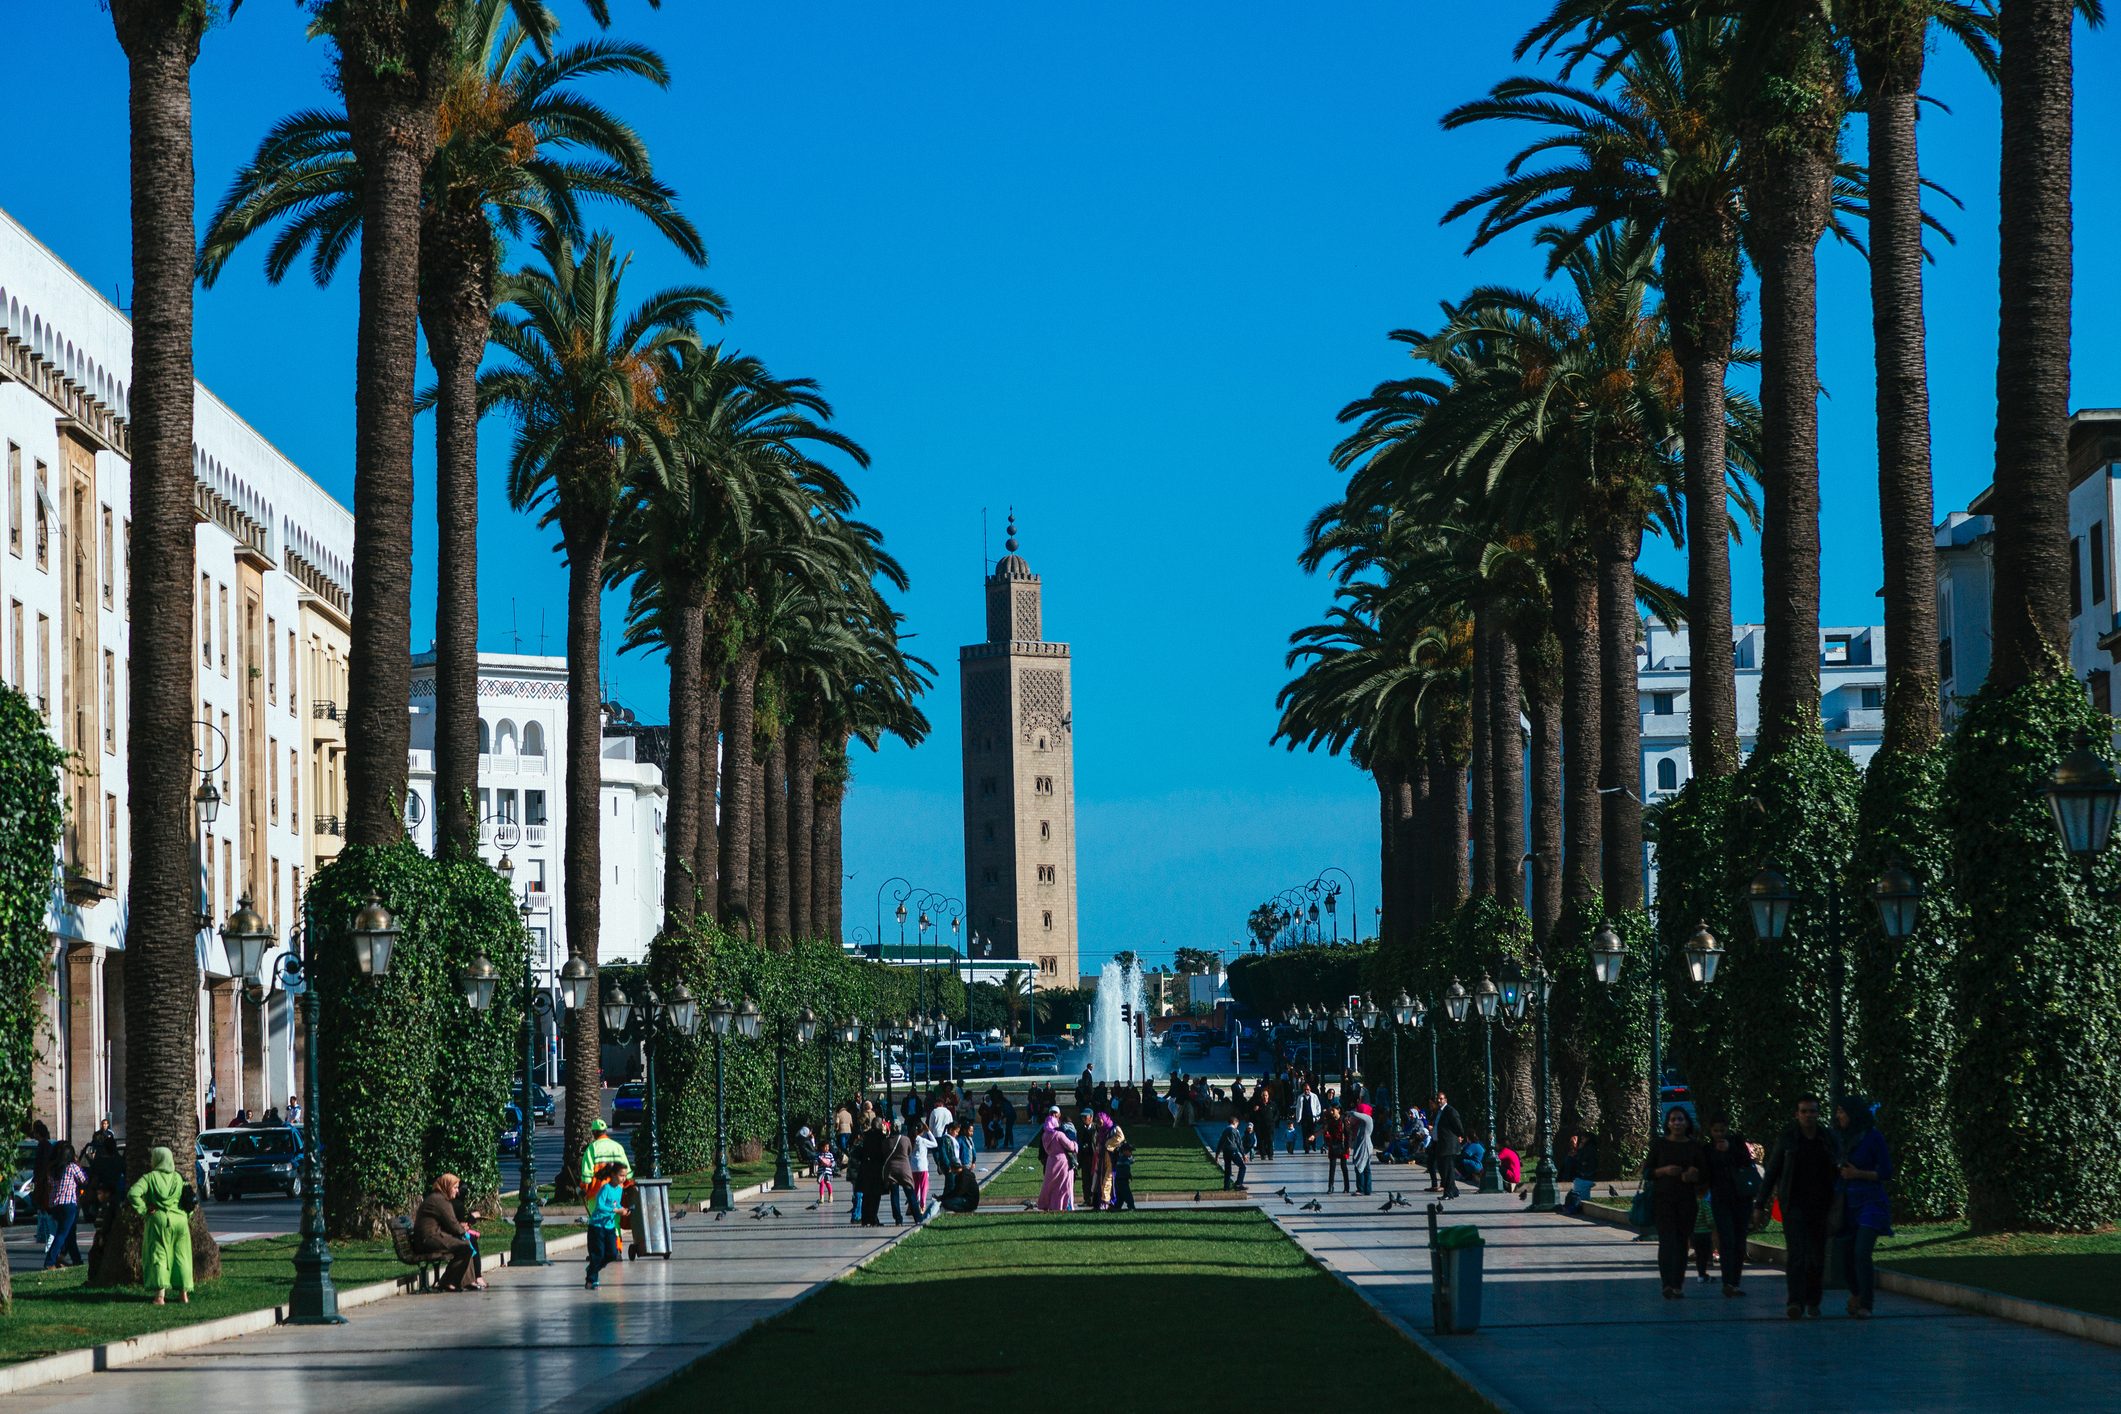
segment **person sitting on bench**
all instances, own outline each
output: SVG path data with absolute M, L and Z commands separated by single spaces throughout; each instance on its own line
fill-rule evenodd
M 476 1231 L 464 1227 L 457 1218 L 454 1201 L 462 1184 L 457 1175 L 448 1172 L 437 1178 L 415 1213 L 411 1245 L 418 1254 L 449 1258 L 436 1289 L 446 1291 L 485 1290 L 485 1284 L 477 1272 Z

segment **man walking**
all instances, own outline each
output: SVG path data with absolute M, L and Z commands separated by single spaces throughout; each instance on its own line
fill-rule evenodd
M 590 1125 L 591 1138 L 582 1155 L 579 1172 L 581 1186 L 585 1195 L 603 1165 L 615 1163 L 620 1166 L 624 1177 L 631 1177 L 630 1161 L 624 1147 L 616 1140 L 610 1137 L 606 1122 L 599 1118 Z
M 1435 1171 L 1441 1178 L 1443 1197 L 1448 1200 L 1459 1196 L 1456 1180 L 1457 1160 L 1465 1141 L 1465 1131 L 1460 1117 L 1444 1092 L 1438 1091 L 1434 1098 L 1435 1119 L 1432 1125 L 1433 1144 L 1431 1149 Z
M 1297 1100 L 1295 1117 L 1302 1137 L 1303 1151 L 1307 1154 L 1315 1152 L 1320 1120 L 1323 1112 L 1322 1102 L 1307 1080 Z
M 1239 1117 L 1233 1112 L 1226 1127 L 1219 1136 L 1216 1152 L 1222 1161 L 1224 1190 L 1241 1189 L 1245 1186 L 1247 1167 L 1243 1134 Z
M 1779 1202 L 1787 1249 L 1787 1317 L 1819 1317 L 1829 1216 L 1834 1198 L 1837 1174 L 1834 1142 L 1821 1122 L 1818 1097 L 1806 1094 L 1796 1104 L 1795 1120 L 1774 1146 L 1767 1162 L 1754 1225 L 1765 1223 L 1771 1205 Z

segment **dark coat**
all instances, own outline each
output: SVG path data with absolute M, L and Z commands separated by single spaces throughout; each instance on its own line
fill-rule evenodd
M 910 1188 L 914 1186 L 915 1180 L 911 1164 L 913 1141 L 903 1132 L 891 1138 L 889 1151 L 884 1163 L 883 1174 L 886 1182 Z
M 889 1153 L 889 1140 L 880 1128 L 873 1127 L 862 1133 L 855 1150 L 856 1167 L 855 1182 L 858 1189 L 873 1192 L 881 1192 L 885 1183 L 884 1172 Z
M 417 1250 L 427 1252 L 442 1252 L 458 1250 L 466 1243 L 465 1230 L 459 1221 L 452 1202 L 440 1193 L 430 1192 L 422 1200 L 415 1214 L 412 1233 L 413 1246 Z
M 1454 1158 L 1460 1153 L 1465 1141 L 1465 1132 L 1461 1118 L 1453 1105 L 1447 1103 L 1436 1117 L 1432 1125 L 1433 1145 L 1436 1156 L 1440 1158 Z
M 1830 1206 L 1838 1178 L 1836 1137 L 1823 1125 L 1808 1142 L 1793 1122 L 1769 1152 L 1758 1202 L 1760 1207 L 1767 1208 L 1771 1201 L 1779 1202 L 1787 1209 L 1792 1206 L 1793 1189 L 1811 1194 L 1809 1206 L 1820 1211 Z

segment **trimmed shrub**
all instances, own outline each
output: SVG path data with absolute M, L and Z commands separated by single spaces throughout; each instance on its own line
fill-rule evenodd
M 55 854 L 64 822 L 57 773 L 67 760 L 29 700 L 18 691 L 0 686 L 0 1111 L 13 1133 L 30 1119 L 34 1066 L 43 999 L 46 994 L 52 943 L 45 919 L 55 891 Z
M 429 1180 L 444 1172 L 458 1173 L 471 1200 L 489 1206 L 500 1191 L 499 1137 L 513 1082 L 520 1079 L 523 1011 L 521 987 L 529 939 L 507 882 L 481 860 L 460 859 L 430 863 L 441 908 L 431 919 L 430 934 L 439 990 L 435 1000 L 438 1031 L 431 1058 L 430 1112 L 424 1145 L 424 1163 Z M 459 970 L 483 954 L 498 971 L 492 1006 L 475 1013 L 462 998 L 457 981 Z
M 2086 730 L 2103 751 L 2114 724 L 2089 704 L 2080 684 L 2062 676 L 2009 688 L 1984 687 L 1968 707 L 1949 746 L 1944 795 L 1964 930 L 1953 972 L 1960 1049 L 1951 1072 L 1951 1106 L 1971 1223 L 1982 1229 L 2087 1230 L 2121 1216 L 2121 949 L 2115 935 L 2121 912 L 2090 897 L 2059 841 L 2043 790 L 2075 731 Z M 2121 881 L 2121 861 L 2111 849 L 2100 863 L 2095 883 L 2109 890 Z
M 1684 1077 L 1704 1122 L 1715 1113 L 1734 1113 L 1731 1043 L 1732 1011 L 1727 976 L 1705 987 L 1692 983 L 1683 948 L 1697 926 L 1706 926 L 1727 948 L 1748 924 L 1740 916 L 1742 906 L 1733 890 L 1727 838 L 1735 785 L 1731 777 L 1695 777 L 1672 800 L 1652 809 L 1651 818 L 1658 877 L 1658 930 L 1663 952 L 1665 988 L 1663 1010 L 1667 1066 Z
M 1566 909 L 1554 932 L 1548 965 L 1554 979 L 1554 1007 L 1560 1046 L 1581 1059 L 1584 1076 L 1599 1105 L 1598 1133 L 1601 1163 L 1610 1170 L 1632 1172 L 1646 1152 L 1650 1109 L 1649 1001 L 1651 989 L 1651 927 L 1646 913 L 1637 910 L 1608 918 L 1598 895 L 1579 908 Z M 1605 986 L 1596 979 L 1590 948 L 1597 931 L 1609 921 L 1629 951 L 1617 983 Z

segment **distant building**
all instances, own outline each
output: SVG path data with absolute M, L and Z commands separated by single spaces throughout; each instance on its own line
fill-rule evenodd
M 2070 564 L 2070 664 L 2093 704 L 2105 713 L 2114 711 L 2117 650 L 2121 650 L 2121 613 L 2117 613 L 2116 579 L 2121 573 L 2121 555 L 2113 533 L 2121 509 L 2121 408 L 2081 409 L 2070 418 L 2068 443 Z M 1947 730 L 1984 681 L 1991 663 L 1994 535 L 1992 486 L 1973 498 L 1966 512 L 1950 512 L 1936 530 L 1942 712 Z
M 992 957 L 1035 961 L 1042 984 L 1067 986 L 1078 975 L 1071 665 L 1069 645 L 1042 639 L 1041 582 L 1019 554 L 1012 514 L 1005 551 L 985 583 L 987 640 L 961 648 L 964 836 L 968 933 L 990 945 Z

